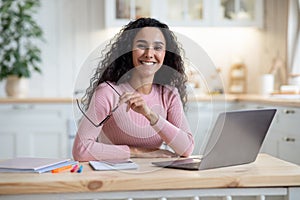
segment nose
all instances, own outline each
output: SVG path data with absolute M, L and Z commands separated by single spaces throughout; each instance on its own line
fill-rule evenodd
M 153 48 L 149 47 L 146 49 L 145 48 L 145 53 L 144 54 L 146 58 L 153 58 L 154 54 L 154 52 Z

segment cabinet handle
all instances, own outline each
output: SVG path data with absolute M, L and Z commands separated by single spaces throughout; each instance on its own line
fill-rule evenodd
M 287 137 L 283 137 L 283 139 L 282 137 L 283 141 L 290 142 L 295 142 L 297 140 L 295 138 Z
M 292 110 L 287 109 L 283 110 L 283 113 L 288 114 L 294 114 L 295 112 L 295 110 Z
M 12 109 L 17 110 L 29 110 L 34 109 L 34 105 L 24 105 L 20 104 L 22 105 L 14 105 L 13 104 Z

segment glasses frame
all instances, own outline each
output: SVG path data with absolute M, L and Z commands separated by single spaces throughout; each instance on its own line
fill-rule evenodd
M 112 116 L 113 112 L 115 112 L 119 106 L 119 104 L 117 104 L 117 106 L 113 108 L 110 112 L 101 122 L 97 124 L 92 121 L 86 114 L 80 106 L 79 101 L 80 100 L 76 99 L 77 105 L 79 109 L 85 118 L 96 127 L 100 127 L 101 126 Z M 105 81 L 105 83 L 106 83 L 119 95 L 117 96 L 121 96 L 121 95 L 109 82 Z

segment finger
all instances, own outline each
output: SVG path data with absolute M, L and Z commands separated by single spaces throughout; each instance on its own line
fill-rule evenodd
M 127 93 L 122 94 L 119 99 L 119 104 L 121 104 L 125 103 L 130 99 L 133 94 L 134 93 L 130 93 L 126 92 Z
M 128 103 L 129 107 L 133 109 L 137 107 L 142 106 L 145 104 L 143 98 L 139 95 L 132 95 L 128 101 L 127 100 L 127 105 Z
M 143 102 L 140 100 L 136 100 L 138 99 L 134 100 L 131 100 L 127 102 L 127 106 L 126 111 L 128 112 L 130 108 L 133 109 L 135 109 L 143 105 Z
M 130 99 L 130 101 L 129 102 L 131 106 L 129 107 L 133 108 L 138 107 L 144 104 L 144 103 L 143 99 L 137 98 L 133 98 L 135 99 Z

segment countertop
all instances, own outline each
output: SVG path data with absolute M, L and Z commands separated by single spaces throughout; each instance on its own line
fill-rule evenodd
M 253 94 L 241 94 L 237 95 L 233 94 L 210 95 L 202 94 L 197 94 L 190 98 L 189 97 L 189 101 L 201 101 L 205 102 L 214 101 L 219 102 L 217 101 L 238 102 L 253 103 L 257 103 L 268 104 L 278 106 L 285 106 L 300 107 L 300 95 L 293 95 L 295 96 L 289 95 L 269 95 L 265 96 Z M 28 98 L 0 98 L 0 104 L 25 103 L 72 103 L 73 99 L 70 97 L 30 97 Z
M 206 170 L 192 171 L 162 168 L 152 166 L 151 161 L 166 160 L 161 158 L 151 159 L 133 159 L 139 166 L 138 170 L 116 171 L 93 171 L 87 163 L 83 163 L 83 172 L 79 174 L 66 171 L 57 174 L 47 173 L 42 174 L 28 173 L 0 173 L 0 195 L 9 194 L 38 194 L 76 192 L 134 191 L 157 190 L 167 190 L 204 188 L 249 188 L 253 187 L 257 188 L 262 187 L 287 187 L 300 186 L 300 166 L 275 158 L 266 154 L 259 154 L 257 160 L 253 163 L 243 165 Z
M 2 98 L 4 97 L 0 98 L 0 104 L 5 104 L 22 103 L 72 103 L 73 101 L 73 99 L 68 97 L 37 97 L 19 98 Z
M 197 101 L 210 102 L 214 101 L 216 102 L 220 101 L 233 102 L 257 103 L 262 104 L 267 104 L 277 106 L 283 106 L 300 107 L 300 96 L 284 95 L 268 95 L 262 96 L 264 95 L 250 94 L 228 94 L 216 95 L 212 95 L 198 94 L 200 95 L 195 95 L 194 97 L 189 99 L 189 101 Z

